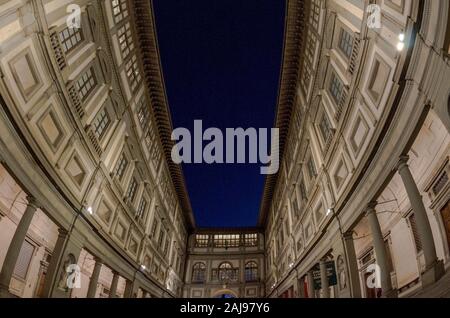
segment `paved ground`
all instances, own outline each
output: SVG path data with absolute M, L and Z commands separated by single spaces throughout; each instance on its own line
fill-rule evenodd
M 450 298 L 450 270 L 448 270 L 446 274 L 437 283 L 430 286 L 423 290 L 418 291 L 418 292 L 411 296 L 411 297 L 418 298 Z

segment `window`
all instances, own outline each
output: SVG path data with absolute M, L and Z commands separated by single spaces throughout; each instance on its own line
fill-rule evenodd
M 121 181 L 125 173 L 126 169 L 128 165 L 128 161 L 124 153 L 122 153 L 116 165 L 116 169 L 115 174 L 118 178 Z
M 103 107 L 98 113 L 94 119 L 93 122 L 94 132 L 98 140 L 100 140 L 103 136 L 109 126 L 110 122 L 110 119 L 105 107 Z
M 126 0 L 112 0 L 112 7 L 114 19 L 115 23 L 118 23 L 128 16 L 128 10 Z
M 201 283 L 205 282 L 206 267 L 204 263 L 197 263 L 195 264 L 194 264 L 192 272 L 192 282 L 195 283 Z
M 75 84 L 75 87 L 78 93 L 81 100 L 81 101 L 85 101 L 89 95 L 94 89 L 96 85 L 96 80 L 93 68 L 91 67 L 84 73 L 79 77 Z
M 127 194 L 126 195 L 127 199 L 131 202 L 133 202 L 135 198 L 138 185 L 138 184 L 135 178 L 132 178 L 131 182 L 128 188 Z
M 14 276 L 23 280 L 25 280 L 28 272 L 29 267 L 34 251 L 34 246 L 27 241 L 25 240 L 23 243 L 21 248 L 19 254 L 14 270 Z
M 224 248 L 233 247 L 237 247 L 239 246 L 240 236 L 239 234 L 226 234 L 228 235 L 221 234 L 217 234 L 215 235 L 214 236 L 214 247 L 226 247 Z
M 305 185 L 303 179 L 300 183 L 300 189 L 301 199 L 302 201 L 306 201 L 307 199 L 307 193 Z
M 258 235 L 257 233 L 253 233 L 251 234 L 245 234 L 244 238 L 245 246 L 250 247 L 257 246 L 258 240 Z
M 132 33 L 130 25 L 128 22 L 120 28 L 119 29 L 117 34 L 118 34 L 119 45 L 121 50 L 123 59 L 125 59 L 129 56 L 130 52 L 134 50 L 134 45 L 132 37 Z
M 150 116 L 150 112 L 149 107 L 146 103 L 146 101 L 145 97 L 142 97 L 139 102 L 137 116 L 138 114 L 138 119 L 141 127 L 144 131 L 147 126 L 149 121 Z
M 354 40 L 352 35 L 344 29 L 342 27 L 341 29 L 339 41 L 339 48 L 344 55 L 349 59 L 351 57 L 352 53 Z
M 143 219 L 144 217 L 145 211 L 147 206 L 147 202 L 145 198 L 142 198 L 141 202 L 140 203 L 137 211 L 137 215 L 136 215 L 139 219 Z
M 413 236 L 416 249 L 417 254 L 418 253 L 422 251 L 422 244 L 419 233 L 418 232 L 416 221 L 414 213 L 412 213 L 409 217 L 409 221 L 411 228 L 411 229 Z
M 136 55 L 133 55 L 131 59 L 127 62 L 125 68 L 126 68 L 126 72 L 129 82 L 132 91 L 134 92 L 138 86 L 139 82 L 140 84 L 141 77 L 139 69 L 137 60 Z
M 293 213 L 293 216 L 296 220 L 300 215 L 300 211 L 298 201 L 296 196 L 295 193 L 294 193 L 292 197 L 291 204 L 292 209 Z
M 311 154 L 307 162 L 307 168 L 310 179 L 314 179 L 317 175 L 317 171 Z
M 207 247 L 208 245 L 209 239 L 209 235 L 196 235 L 195 238 L 195 246 L 198 247 Z
M 167 237 L 165 242 L 163 251 L 164 255 L 167 255 L 169 245 L 170 239 L 169 241 L 169 237 Z
M 344 89 L 344 85 L 338 76 L 333 72 L 331 76 L 331 78 L 329 90 L 336 104 L 340 104 L 343 95 Z
M 68 27 L 64 29 L 59 33 L 59 39 L 62 47 L 65 53 L 68 54 L 74 49 L 83 41 L 83 37 L 82 33 L 81 28 L 78 28 Z
M 158 226 L 158 221 L 155 217 L 155 219 L 152 226 L 151 233 L 151 237 L 154 238 L 156 237 L 156 233 Z
M 332 128 L 330 122 L 326 113 L 324 112 L 322 115 L 321 122 L 320 120 L 319 127 L 323 139 L 326 143 L 332 136 Z
M 224 262 L 219 265 L 218 273 L 218 277 L 219 281 L 226 281 L 230 280 L 233 281 L 237 280 L 237 269 L 234 269 L 230 263 L 228 262 Z
M 303 64 L 303 74 L 301 77 L 301 86 L 306 97 L 307 93 L 308 94 L 310 83 L 312 76 L 312 70 L 314 67 L 313 62 L 314 64 L 314 59 L 316 48 L 317 40 L 317 36 L 309 29 L 306 43 L 305 54 L 305 58 Z
M 159 233 L 158 240 L 158 244 L 157 244 L 159 248 L 162 248 L 163 247 L 163 243 L 165 234 L 163 229 L 161 228 Z
M 253 261 L 249 262 L 245 265 L 245 281 L 248 282 L 253 282 L 258 280 L 258 265 Z
M 297 240 L 296 249 L 297 247 L 297 252 L 301 251 L 303 247 L 303 241 L 301 237 Z
M 319 26 L 320 14 L 321 9 L 320 8 L 320 0 L 312 0 L 311 3 L 311 10 L 310 15 L 309 22 L 316 31 L 318 31 Z

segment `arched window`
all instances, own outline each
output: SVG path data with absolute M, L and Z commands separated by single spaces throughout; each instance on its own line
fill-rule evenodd
M 197 283 L 201 283 L 205 282 L 206 267 L 204 263 L 195 263 L 193 267 L 192 274 L 192 282 Z
M 235 280 L 237 279 L 237 274 L 236 269 L 234 269 L 231 263 L 227 262 L 224 262 L 219 265 L 218 277 L 220 281 L 224 281 Z
M 247 262 L 245 266 L 245 280 L 246 282 L 250 282 L 257 281 L 258 279 L 258 266 L 256 262 L 252 261 L 248 262 Z

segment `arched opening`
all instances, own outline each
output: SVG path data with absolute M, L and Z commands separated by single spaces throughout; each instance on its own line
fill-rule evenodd
M 238 296 L 236 292 L 232 290 L 228 289 L 223 289 L 218 291 L 217 290 L 214 294 L 213 292 L 213 298 L 218 298 L 227 299 L 234 298 L 238 298 Z
M 245 281 L 248 282 L 254 282 L 258 280 L 258 266 L 256 262 L 254 261 L 250 261 L 246 263 L 245 268 Z
M 206 266 L 204 263 L 198 262 L 200 263 L 196 263 L 193 265 L 192 274 L 192 282 L 197 283 L 201 283 L 205 282 Z

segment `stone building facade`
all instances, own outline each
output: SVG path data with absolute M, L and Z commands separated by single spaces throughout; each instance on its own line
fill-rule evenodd
M 1 96 L 0 125 L 0 203 L 1 263 L 0 286 L 2 294 L 23 297 L 97 297 L 135 296 L 177 297 L 182 291 L 187 234 L 194 226 L 180 171 L 166 160 L 169 145 L 165 145 L 164 132 L 170 125 L 162 80 L 153 18 L 149 2 L 120 0 L 96 1 L 72 1 L 69 8 L 66 1 L 11 1 L 0 3 L 0 92 Z M 71 281 L 77 271 L 82 288 L 71 288 L 79 281 Z
M 259 226 L 265 229 L 266 245 L 266 296 L 271 297 L 287 295 L 297 297 L 409 297 L 438 282 L 449 265 L 449 213 L 450 185 L 448 181 L 450 144 L 449 99 L 450 90 L 448 1 L 314 1 L 289 1 L 283 68 L 277 118 L 277 124 L 281 129 L 283 157 L 279 174 L 267 179 Z
M 256 229 L 201 229 L 190 235 L 188 243 L 188 255 L 186 263 L 185 285 L 183 297 L 191 298 L 205 297 L 222 298 L 252 298 L 264 296 L 264 237 L 260 230 Z
M 280 130 L 280 172 L 267 176 L 257 227 L 249 229 L 197 229 L 180 166 L 171 161 L 171 120 L 164 85 L 151 3 L 147 0 L 75 0 L 70 2 L 59 0 L 6 0 L 0 2 L 0 297 L 369 297 L 411 297 L 440 284 L 450 275 L 450 134 L 450 0 L 287 0 L 283 59 L 275 124 Z

